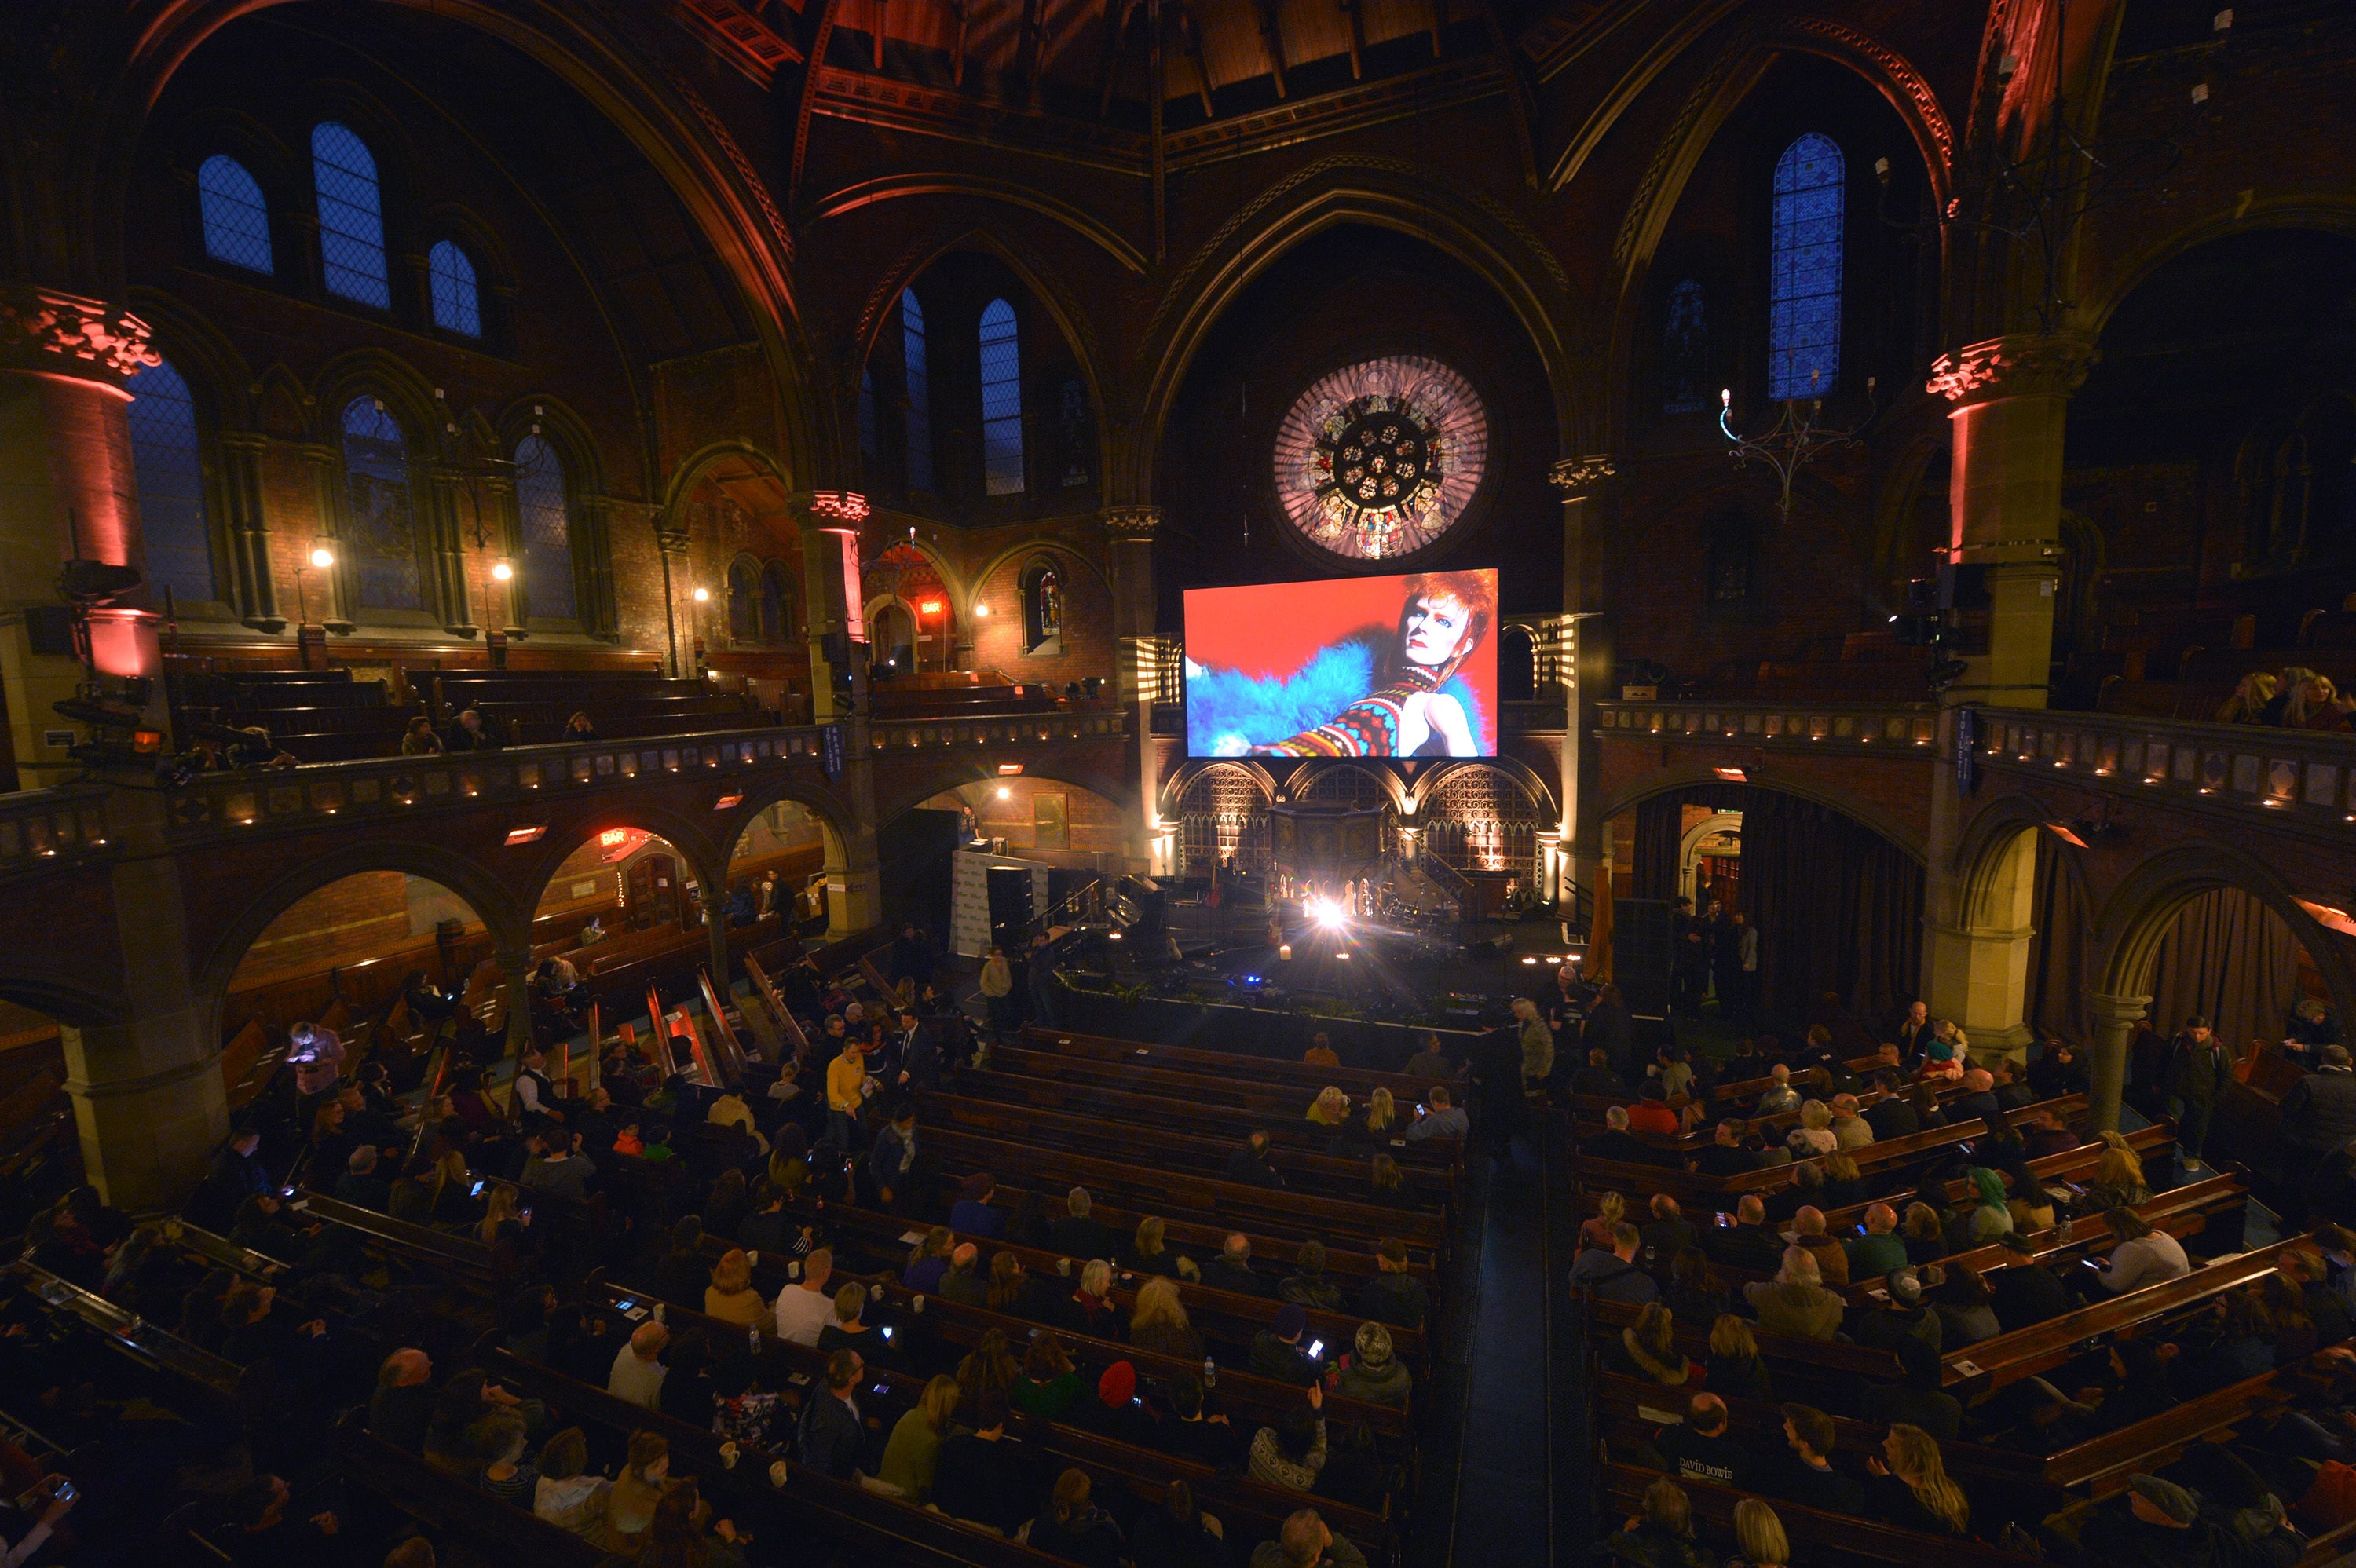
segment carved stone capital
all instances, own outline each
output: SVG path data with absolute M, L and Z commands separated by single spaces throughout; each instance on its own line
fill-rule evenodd
M 1590 454 L 1583 456 L 1558 460 L 1550 467 L 1548 479 L 1562 494 L 1565 500 L 1580 499 L 1594 495 L 1616 471 L 1613 460 L 1607 454 Z
M 1151 542 L 1157 535 L 1163 517 L 1163 508 L 1147 504 L 1109 507 L 1101 515 L 1107 533 L 1116 540 L 1134 542 Z
M 858 529 L 871 515 L 872 507 L 864 495 L 843 489 L 819 489 L 797 494 L 788 498 L 788 509 L 807 526 L 830 529 Z
M 653 526 L 659 552 L 673 556 L 686 556 L 690 551 L 691 535 L 683 525 L 658 518 Z
M 1925 389 L 1954 403 L 1975 402 L 2012 396 L 2066 396 L 2077 389 L 2099 356 L 2093 337 L 2082 334 L 2010 335 L 1969 345 L 1935 361 Z
M 0 286 L 0 367 L 48 372 L 119 385 L 145 368 L 160 363 L 161 355 L 150 346 L 151 329 L 138 317 L 107 303 L 29 285 Z

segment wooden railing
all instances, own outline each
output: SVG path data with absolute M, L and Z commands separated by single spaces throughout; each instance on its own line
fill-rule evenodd
M 2158 799 L 2247 819 L 2263 815 L 2344 837 L 2356 819 L 2356 739 L 2345 734 L 2244 725 L 2182 722 L 2094 713 L 1974 710 L 1974 743 L 1983 767 L 1993 773 L 2041 778 L 2067 775 L 2072 783 L 2144 800 Z
M 1729 741 L 1781 750 L 1928 750 L 1937 732 L 1937 710 L 1928 703 L 1880 703 L 1690 699 L 1679 701 L 1610 702 L 1598 704 L 1599 733 L 1606 740 L 1723 744 Z

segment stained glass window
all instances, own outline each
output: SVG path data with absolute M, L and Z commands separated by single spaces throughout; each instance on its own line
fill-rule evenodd
M 981 314 L 979 333 L 986 486 L 989 496 L 1018 494 L 1025 489 L 1021 376 L 1017 323 L 1014 310 L 1005 299 L 993 300 Z
M 145 575 L 157 592 L 169 586 L 177 606 L 215 599 L 196 415 L 188 387 L 168 360 L 145 368 L 129 384 L 133 398 L 128 416 L 145 552 Z
M 415 507 L 404 432 L 373 399 L 362 397 L 348 402 L 342 415 L 342 451 L 348 485 L 348 520 L 342 540 L 350 577 L 361 608 L 415 611 L 423 608 L 417 547 Z
M 933 460 L 926 347 L 923 309 L 913 290 L 905 290 L 901 297 L 901 311 L 906 400 L 905 423 L 907 481 L 910 489 L 929 492 L 933 486 Z
M 1327 374 L 1299 394 L 1280 427 L 1272 456 L 1277 497 L 1290 526 L 1317 549 L 1353 560 L 1388 560 L 1429 547 L 1456 525 L 1483 481 L 1486 453 L 1486 411 L 1468 379 L 1451 368 L 1426 357 L 1400 356 L 1370 360 Z
M 331 294 L 383 309 L 391 308 L 378 174 L 372 155 L 356 133 L 338 123 L 324 122 L 314 128 L 312 139 L 315 182 L 325 285 Z
M 267 205 L 258 183 L 247 169 L 233 158 L 217 155 L 203 161 L 198 177 L 201 226 L 208 256 L 264 274 L 273 273 L 273 257 Z
M 1772 209 L 1769 396 L 1775 400 L 1829 395 L 1838 379 L 1845 198 L 1843 155 L 1835 142 L 1812 132 L 1791 143 L 1775 167 Z
M 571 619 L 576 615 L 573 564 L 569 538 L 569 498 L 563 464 L 556 450 L 538 435 L 527 435 L 515 449 L 517 502 L 522 542 L 521 577 L 528 592 L 530 613 L 536 618 Z
M 449 240 L 438 241 L 429 252 L 429 274 L 433 319 L 436 327 L 470 337 L 480 338 L 482 332 L 479 295 L 474 266 L 465 251 Z

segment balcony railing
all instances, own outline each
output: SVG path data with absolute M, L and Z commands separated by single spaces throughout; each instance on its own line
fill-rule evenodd
M 105 789 L 102 786 L 76 784 L 0 795 L 0 873 L 47 871 L 107 855 L 111 848 Z
M 2356 824 L 2356 740 L 2347 735 L 2246 725 L 2182 722 L 2076 712 L 2024 713 L 1981 709 L 1976 715 L 1982 763 L 1992 773 L 2050 778 L 2058 774 L 2127 795 L 2171 797 L 2188 804 L 2250 809 L 2316 826 Z
M 515 802 L 584 789 L 611 789 L 643 780 L 701 774 L 718 781 L 744 779 L 793 763 L 817 762 L 822 754 L 824 726 L 715 732 L 685 738 L 535 746 L 447 756 L 389 758 L 202 776 L 167 791 L 170 832 L 177 840 L 223 834 L 316 827 L 330 818 L 369 818 L 464 806 L 492 801 Z
M 1599 733 L 1607 740 L 1756 745 L 1791 751 L 1838 749 L 1928 750 L 1936 735 L 1937 710 L 1928 703 L 1888 704 L 1715 702 L 1701 701 L 1599 703 Z
M 878 752 L 993 745 L 1023 744 L 1119 738 L 1128 732 L 1131 716 L 1129 709 L 1109 706 L 1095 709 L 1066 708 L 994 713 L 960 713 L 953 717 L 889 720 L 876 723 L 870 731 L 871 746 Z

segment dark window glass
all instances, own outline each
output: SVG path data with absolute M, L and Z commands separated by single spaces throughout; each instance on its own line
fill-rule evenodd
M 455 243 L 445 240 L 435 243 L 428 255 L 433 319 L 438 328 L 477 339 L 483 335 L 476 271 L 466 254 Z
M 197 421 L 192 397 L 187 384 L 167 360 L 145 368 L 129 383 L 133 400 L 128 413 L 148 581 L 158 592 L 168 586 L 177 604 L 184 605 L 215 599 Z
M 342 541 L 349 576 L 361 608 L 415 611 L 423 608 L 417 546 L 415 507 L 405 436 L 400 425 L 370 398 L 362 397 L 348 402 L 342 416 L 342 449 L 348 485 L 348 524 Z
M 569 498 L 564 467 L 557 452 L 538 435 L 528 435 L 515 450 L 517 499 L 522 542 L 521 572 L 532 617 L 567 619 L 576 616 L 573 564 L 569 538 Z
M 202 232 L 209 257 L 264 274 L 273 273 L 273 257 L 267 205 L 257 181 L 242 165 L 227 155 L 213 155 L 201 164 L 198 180 Z
M 312 139 L 316 192 L 325 286 L 329 293 L 381 309 L 391 309 L 391 301 L 379 180 L 373 155 L 357 134 L 339 123 L 327 121 L 315 127 Z
M 1025 489 L 1021 375 L 1017 322 L 1014 311 L 1007 300 L 993 300 L 981 314 L 979 336 L 986 490 L 990 496 L 1018 494 Z

